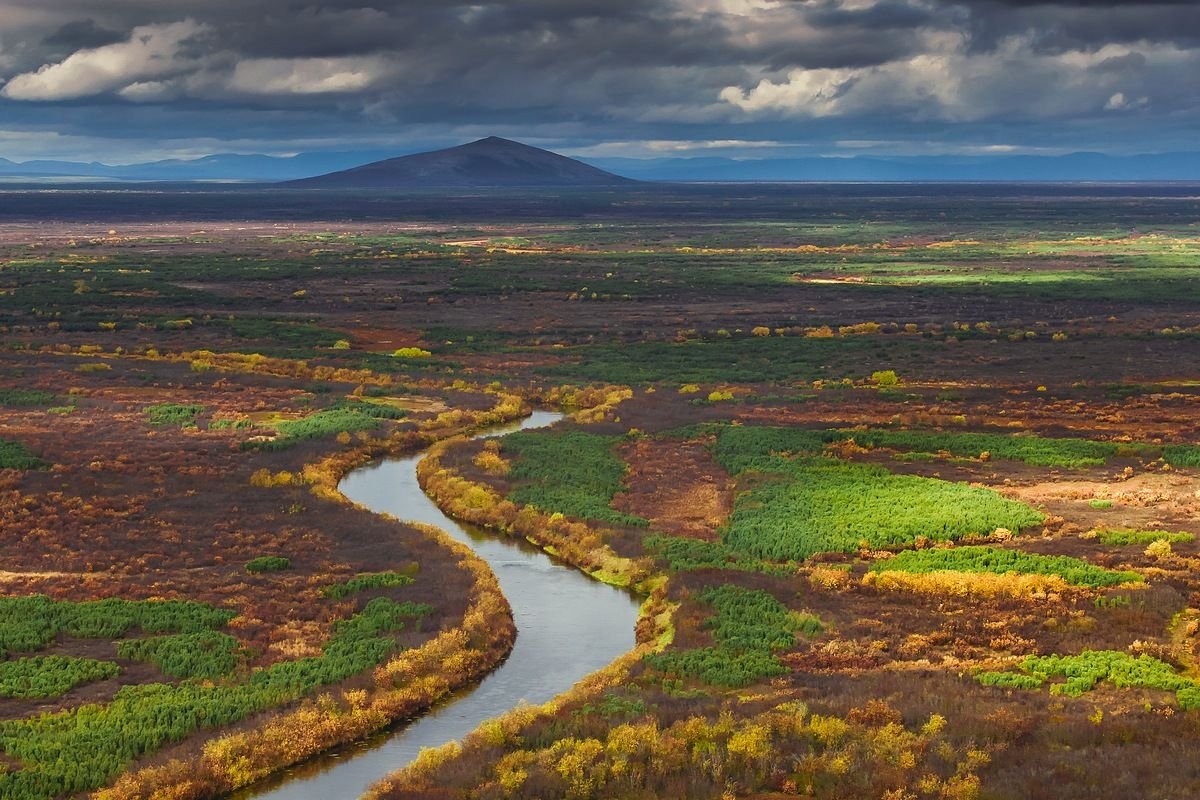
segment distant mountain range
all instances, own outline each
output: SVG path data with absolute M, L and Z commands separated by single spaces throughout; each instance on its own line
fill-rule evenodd
M 379 161 L 350 169 L 290 182 L 288 186 L 323 189 L 363 188 L 368 189 L 426 188 L 585 187 L 612 186 L 634 183 L 628 179 L 549 151 L 498 137 L 489 137 L 465 145 Z
M 591 163 L 635 179 L 665 181 L 845 181 L 862 182 L 963 181 L 1067 182 L 1084 181 L 1200 181 L 1200 153 L 1180 153 L 1121 156 L 1082 152 L 1055 156 L 1008 155 L 986 156 L 911 156 L 877 157 L 868 156 L 742 159 L 714 158 L 671 158 L 649 159 L 618 158 L 590 159 Z
M 591 158 L 576 161 L 544 150 L 493 137 L 461 147 L 393 159 L 394 152 L 375 150 L 305 153 L 290 157 L 226 154 L 118 166 L 64 161 L 32 161 L 19 163 L 0 158 L 0 179 L 18 182 L 125 181 L 218 181 L 258 183 L 296 181 L 295 186 L 396 188 L 439 185 L 449 187 L 543 185 L 619 185 L 625 178 L 653 181 L 1200 181 L 1200 152 L 1117 156 L 1095 153 L 1077 153 L 1055 156 L 876 156 L 735 159 L 712 157 L 682 158 Z M 307 181 L 312 176 L 322 176 L 319 181 Z

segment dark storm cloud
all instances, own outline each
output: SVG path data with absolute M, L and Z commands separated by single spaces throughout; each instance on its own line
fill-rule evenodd
M 289 149 L 390 141 L 442 143 L 493 131 L 586 149 L 607 142 L 765 140 L 832 148 L 835 141 L 944 143 L 945 147 L 1002 145 L 1124 149 L 1171 147 L 1200 118 L 1200 88 L 1184 76 L 1200 65 L 1200 4 L 1181 0 L 1139 3 L 1079 0 L 480 0 L 207 0 L 0 0 L 0 153 L 24 131 L 69 150 L 71 140 L 170 139 L 201 149 L 226 141 L 240 149 Z

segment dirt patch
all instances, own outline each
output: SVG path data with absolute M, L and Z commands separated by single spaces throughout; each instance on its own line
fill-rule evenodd
M 642 439 L 623 447 L 621 454 L 631 467 L 626 479 L 627 491 L 616 496 L 612 505 L 622 511 L 649 519 L 655 528 L 671 535 L 710 540 L 717 539 L 717 530 L 727 518 L 732 506 L 732 493 L 728 476 L 715 462 L 703 444 Z

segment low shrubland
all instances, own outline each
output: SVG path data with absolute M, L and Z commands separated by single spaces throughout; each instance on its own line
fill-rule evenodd
M 17 408 L 49 406 L 58 400 L 58 396 L 52 392 L 33 390 L 6 388 L 0 388 L 0 407 Z
M 198 416 L 206 411 L 205 406 L 198 404 L 163 403 L 147 407 L 143 412 L 151 425 L 162 426 L 194 427 Z
M 1037 555 L 1016 550 L 982 546 L 951 547 L 901 552 L 894 557 L 875 562 L 870 569 L 875 572 L 901 572 L 920 575 L 944 571 L 973 573 L 1051 575 L 1061 578 L 1068 584 L 1092 588 L 1110 587 L 1126 583 L 1140 583 L 1144 579 L 1137 572 L 1108 570 L 1071 557 Z
M 255 574 L 280 571 L 286 570 L 290 568 L 290 561 L 288 558 L 279 556 L 261 556 L 250 560 L 246 563 L 245 567 L 248 572 Z
M 1110 682 L 1115 688 L 1144 688 L 1174 692 L 1180 707 L 1186 710 L 1200 708 L 1200 684 L 1181 674 L 1170 664 L 1145 654 L 1134 656 L 1124 652 L 1107 650 L 1086 650 L 1077 655 L 1029 656 L 1020 663 L 1020 672 L 980 672 L 975 678 L 984 685 L 1027 689 L 1036 688 L 1053 678 L 1065 678 L 1064 682 L 1050 684 L 1051 693 L 1077 697 L 1092 690 L 1102 681 Z
M 412 584 L 414 580 L 410 575 L 394 572 L 382 572 L 378 573 L 364 573 L 356 576 L 344 582 L 328 586 L 323 591 L 324 596 L 337 600 L 343 599 L 353 594 L 372 589 L 400 587 Z
M 152 684 L 123 687 L 109 705 L 92 705 L 25 718 L 0 721 L 0 748 L 23 764 L 21 771 L 0 773 L 0 796 L 17 800 L 41 800 L 93 790 L 107 783 L 134 760 L 184 738 L 198 729 L 231 724 L 253 714 L 300 698 L 320 687 L 338 682 L 376 666 L 397 647 L 395 635 L 408 621 L 427 615 L 431 607 L 409 602 L 399 603 L 382 597 L 371 600 L 361 612 L 337 624 L 321 655 L 282 662 L 251 673 L 245 681 L 235 683 L 187 680 L 177 685 Z M 174 644 L 164 647 L 164 639 L 149 639 L 145 645 L 127 643 L 151 660 L 161 659 L 164 667 L 182 665 L 180 671 L 202 672 L 216 662 L 193 655 L 189 661 L 178 638 Z M 206 646 L 216 644 L 211 660 L 227 640 L 205 639 Z M 119 624 L 105 628 L 105 636 L 114 636 Z M 174 615 L 174 624 L 180 628 L 180 614 Z
M 1138 545 L 1143 546 L 1162 541 L 1172 544 L 1187 542 L 1191 541 L 1195 538 L 1193 534 L 1185 532 L 1172 532 L 1161 530 L 1116 529 L 1102 529 L 1095 532 L 1095 538 L 1101 543 L 1108 546 Z
M 1041 522 L 1045 516 L 1023 504 L 1004 498 L 989 489 L 916 476 L 894 474 L 880 466 L 853 463 L 811 455 L 787 455 L 811 453 L 823 446 L 823 433 L 801 429 L 730 426 L 721 429 L 713 449 L 718 462 L 739 479 L 742 488 L 723 534 L 723 540 L 736 550 L 772 560 L 802 559 L 823 551 L 850 552 L 864 548 L 897 548 L 912 544 L 919 536 L 929 540 L 955 540 L 967 535 L 985 535 L 1002 528 L 1015 531 Z
M 646 662 L 669 677 L 676 676 L 694 678 L 717 686 L 742 687 L 767 677 L 784 674 L 787 670 L 774 654 L 778 651 L 789 649 L 794 645 L 798 634 L 813 636 L 824 630 L 820 620 L 814 616 L 791 612 L 768 592 L 744 588 L 733 584 L 706 587 L 695 598 L 713 607 L 715 613 L 704 626 L 712 631 L 715 646 L 653 654 L 646 657 Z
M 611 505 L 614 496 L 624 488 L 622 482 L 628 467 L 614 452 L 619 438 L 578 431 L 524 431 L 507 435 L 501 441 L 503 453 L 513 457 L 509 478 L 518 483 L 508 495 L 513 502 L 527 504 L 544 511 L 615 524 L 645 526 L 647 520 L 617 511 Z
M 119 656 L 128 660 L 149 662 L 156 666 L 166 675 L 178 678 L 201 678 L 214 680 L 230 676 L 240 662 L 240 645 L 237 639 L 224 633 L 216 631 L 201 632 L 134 639 L 118 643 L 117 650 Z
M 85 602 L 56 602 L 45 596 L 0 597 L 0 656 L 7 652 L 26 652 L 41 649 L 60 633 L 79 638 L 115 639 L 136 628 L 146 633 L 195 633 L 222 627 L 235 616 L 234 612 L 191 601 L 129 601 L 115 598 Z
M 0 439 L 0 469 L 29 470 L 41 469 L 49 465 L 44 460 L 30 452 L 26 446 L 19 442 L 4 439 Z
M 81 684 L 114 677 L 120 673 L 120 668 L 116 663 L 83 658 L 52 655 L 23 658 L 0 662 L 0 697 L 19 698 L 45 698 L 56 697 Z

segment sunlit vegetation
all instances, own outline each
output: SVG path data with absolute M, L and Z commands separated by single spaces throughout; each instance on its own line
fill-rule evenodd
M 143 411 L 151 425 L 160 426 L 194 427 L 198 416 L 206 411 L 203 405 L 189 404 L 164 403 L 148 407 Z
M 646 657 L 648 663 L 668 676 L 690 677 L 718 686 L 737 687 L 745 686 L 767 677 L 783 674 L 787 671 L 775 655 L 777 651 L 789 649 L 795 644 L 797 635 L 814 636 L 824 630 L 821 621 L 813 615 L 793 613 L 766 591 L 747 589 L 731 584 L 705 588 L 696 598 L 713 607 L 715 613 L 705 625 L 712 633 L 716 646 L 685 650 L 674 650 Z
M 1027 434 L 1015 435 L 956 432 L 948 433 L 870 430 L 863 432 L 844 432 L 844 436 L 865 447 L 883 447 L 909 452 L 932 453 L 948 453 L 955 456 L 974 458 L 980 457 L 1018 461 L 1037 466 L 1076 468 L 1103 465 L 1107 460 L 1123 453 L 1135 454 L 1140 449 L 1133 446 L 1079 439 L 1053 439 Z
M 52 392 L 37 390 L 14 389 L 8 388 L 0 388 L 0 407 L 17 408 L 48 406 L 57 401 L 59 397 Z
M 1182 675 L 1171 665 L 1145 654 L 1135 656 L 1119 651 L 1099 651 L 1087 650 L 1077 655 L 1029 656 L 1020 663 L 1020 672 L 981 672 L 975 678 L 985 685 L 1025 689 L 1036 688 L 1055 678 L 1066 678 L 1062 681 L 1050 684 L 1051 693 L 1077 697 L 1096 688 L 1104 680 L 1119 689 L 1132 688 L 1155 689 L 1174 692 L 1180 707 L 1186 710 L 1200 708 L 1200 684 Z
M 0 721 L 0 748 L 22 761 L 22 770 L 0 773 L 0 795 L 18 800 L 39 800 L 91 790 L 105 784 L 132 760 L 181 739 L 200 728 L 230 724 L 258 712 L 298 698 L 322 686 L 338 682 L 376 665 L 397 647 L 394 636 L 406 623 L 430 613 L 426 605 L 375 598 L 359 613 L 337 624 L 321 655 L 282 662 L 254 672 L 243 682 L 233 684 L 187 681 L 178 685 L 156 684 L 123 687 L 109 705 L 94 705 L 22 719 Z M 202 674 L 224 658 L 223 649 L 228 639 L 189 640 L 166 637 L 140 645 L 130 641 L 125 647 L 138 649 L 138 655 L 179 671 Z
M 1144 546 L 1155 542 L 1164 541 L 1170 544 L 1177 544 L 1194 540 L 1194 534 L 1183 532 L 1172 532 L 1161 530 L 1116 529 L 1101 529 L 1095 532 L 1096 539 L 1102 544 L 1109 546 L 1137 545 Z
M 56 697 L 81 684 L 115 677 L 121 672 L 117 663 L 65 656 L 51 655 L 24 658 L 0 662 L 0 697 L 19 698 L 45 698 Z
M 274 572 L 286 570 L 290 567 L 290 559 L 279 556 L 261 556 L 250 560 L 246 563 L 245 567 L 248 572 L 256 574 L 270 572 Z
M 292 440 L 314 439 L 333 435 L 338 433 L 371 430 L 379 426 L 377 419 L 357 409 L 344 408 L 322 411 L 309 415 L 299 420 L 291 420 L 278 423 L 276 427 L 282 438 Z
M 976 773 L 990 761 L 987 751 L 951 742 L 946 718 L 933 714 L 918 725 L 904 726 L 899 711 L 880 701 L 870 700 L 845 718 L 813 713 L 804 702 L 774 700 L 765 710 L 744 715 L 694 715 L 662 725 L 651 716 L 616 725 L 589 726 L 575 736 L 553 735 L 554 718 L 531 720 L 537 734 L 524 739 L 516 734 L 532 715 L 519 713 L 469 737 L 462 749 L 448 747 L 428 754 L 373 792 L 372 798 L 400 798 L 452 786 L 469 800 L 500 796 L 509 798 L 566 797 L 581 800 L 635 796 L 717 798 L 734 791 L 820 797 L 914 797 L 965 800 L 978 796 L 980 780 Z M 494 742 L 499 737 L 522 745 L 497 754 Z M 456 754 L 471 770 L 465 775 Z
M 647 520 L 614 510 L 611 505 L 614 496 L 623 489 L 623 481 L 627 467 L 614 452 L 619 438 L 578 431 L 549 432 L 526 431 L 507 435 L 502 441 L 502 453 L 513 457 L 509 477 L 518 483 L 509 494 L 511 501 L 530 505 L 548 512 L 557 512 L 576 517 L 618 524 L 644 526 Z
M 956 540 L 969 534 L 986 535 L 1000 528 L 1015 531 L 1041 522 L 1045 516 L 1023 504 L 1004 498 L 987 489 L 911 475 L 897 475 L 881 467 L 812 456 L 783 457 L 776 452 L 803 448 L 817 435 L 806 432 L 774 436 L 775 431 L 733 426 L 721 431 L 715 451 L 718 460 L 747 486 L 738 498 L 722 539 L 734 549 L 772 560 L 802 559 L 823 551 L 854 551 L 864 548 L 897 548 L 912 544 L 919 536 L 933 541 Z
M 38 800 L 96 794 L 97 800 L 226 796 L 287 766 L 415 717 L 501 664 L 516 634 L 492 572 L 430 533 L 350 507 L 337 482 L 372 454 L 403 454 L 534 406 L 566 411 L 569 423 L 502 441 L 437 443 L 418 471 L 422 486 L 447 513 L 534 543 L 601 580 L 649 594 L 636 628 L 637 650 L 544 708 L 523 707 L 447 749 L 424 755 L 380 797 L 544 798 L 781 797 L 967 800 L 1025 797 L 1196 796 L 1197 782 L 1180 750 L 1196 726 L 1192 669 L 1200 655 L 1200 613 L 1194 528 L 1200 359 L 1200 274 L 1194 193 L 1171 187 L 1068 190 L 951 188 L 759 186 L 535 197 L 341 197 L 338 218 L 371 215 L 360 230 L 302 220 L 326 206 L 282 192 L 244 216 L 297 212 L 284 228 L 164 218 L 160 230 L 114 221 L 112 235 L 52 221 L 64 192 L 24 192 L 0 212 L 39 218 L 0 240 L 0 583 L 0 797 Z M 144 193 L 71 192 L 91 220 L 145 215 Z M 152 200 L 240 209 L 234 190 Z M 108 600 L 170 596 L 195 607 Z
M 1131 445 L 1081 439 L 1049 438 L 1028 434 L 996 434 L 907 430 L 821 430 L 745 426 L 731 429 L 726 442 L 718 445 L 731 461 L 738 458 L 738 450 L 760 455 L 772 453 L 820 453 L 831 444 L 850 440 L 860 447 L 895 449 L 909 456 L 944 454 L 967 458 L 999 459 L 1018 461 L 1037 466 L 1076 468 L 1102 465 L 1116 456 L 1153 453 L 1155 448 L 1145 445 Z
M 229 675 L 236 667 L 239 661 L 238 652 L 240 645 L 234 637 L 214 630 L 195 633 L 151 637 L 120 642 L 117 647 L 118 656 L 126 659 L 153 663 L 166 675 L 179 678 L 197 678 L 218 679 Z
M 943 571 L 1003 574 L 1010 573 L 1058 576 L 1071 585 L 1098 588 L 1114 586 L 1126 583 L 1139 583 L 1144 580 L 1138 572 L 1115 571 L 1097 567 L 1079 559 L 1063 556 L 1047 556 L 1028 553 L 1017 550 L 982 546 L 964 546 L 901 552 L 893 557 L 876 562 L 870 569 L 875 572 L 894 571 L 921 575 Z
M 399 587 L 411 584 L 414 580 L 410 575 L 394 572 L 382 572 L 378 573 L 365 573 L 354 577 L 344 582 L 326 587 L 323 591 L 324 596 L 337 600 L 342 599 L 356 593 L 374 589 Z
M 0 438 L 0 469 L 30 470 L 39 469 L 48 466 L 45 461 L 32 453 L 22 443 Z
M 44 647 L 60 633 L 79 638 L 114 639 L 123 636 L 135 627 L 146 633 L 195 633 L 223 627 L 235 616 L 234 612 L 191 601 L 129 601 L 115 598 L 86 602 L 56 602 L 45 596 L 0 597 L 0 653 L 36 651 Z
M 1200 446 L 1188 444 L 1184 445 L 1169 445 L 1164 448 L 1163 456 L 1165 461 L 1173 467 L 1200 468 Z
M 712 542 L 684 537 L 659 535 L 649 535 L 643 541 L 647 550 L 665 560 L 669 568 L 674 571 L 686 571 L 704 569 L 728 569 L 753 572 L 782 573 L 789 571 L 787 567 L 770 564 L 737 551 L 722 542 Z
M 386 406 L 360 402 L 315 412 L 299 419 L 279 421 L 273 424 L 278 436 L 266 441 L 254 440 L 246 442 L 244 446 L 252 449 L 273 450 L 287 449 L 302 441 L 331 437 L 339 434 L 371 431 L 380 427 L 382 419 L 394 419 L 403 415 Z

